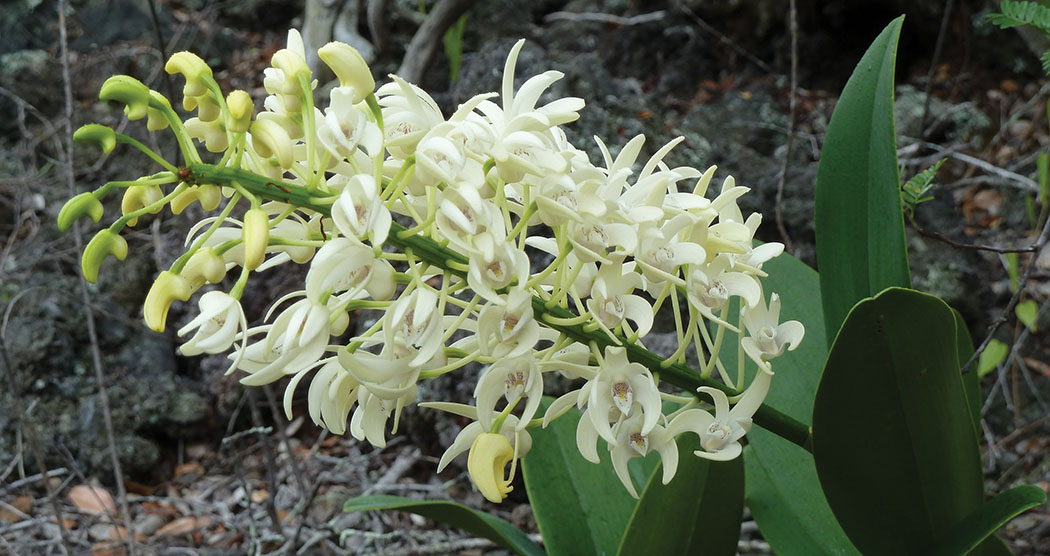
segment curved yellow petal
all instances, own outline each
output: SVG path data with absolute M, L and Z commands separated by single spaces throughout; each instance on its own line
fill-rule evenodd
M 514 489 L 511 485 L 513 477 L 505 477 L 505 466 L 514 459 L 514 451 L 508 439 L 503 434 L 489 433 L 482 433 L 476 438 L 470 450 L 468 458 L 468 472 L 475 485 L 484 497 L 494 503 L 499 503 Z

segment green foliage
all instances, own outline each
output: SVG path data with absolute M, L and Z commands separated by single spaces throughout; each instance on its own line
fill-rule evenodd
M 1036 318 L 1038 313 L 1038 303 L 1033 300 L 1027 300 L 1020 303 L 1015 307 L 1015 313 L 1020 322 L 1030 329 L 1031 332 L 1037 332 Z
M 1003 0 L 1000 5 L 1001 13 L 994 13 L 987 16 L 989 22 L 1004 29 L 1022 26 L 1030 26 L 1040 30 L 1050 35 L 1050 8 L 1033 1 Z M 1040 57 L 1044 71 L 1050 75 L 1050 50 L 1046 50 Z
M 822 276 L 821 287 L 827 337 L 830 343 L 849 310 L 861 299 L 872 296 L 888 287 L 909 287 L 910 282 L 901 199 L 893 114 L 894 69 L 897 41 L 904 16 L 890 23 L 874 41 L 860 61 L 846 85 L 831 118 L 818 169 L 815 200 L 816 250 Z
M 1021 26 L 1029 25 L 1046 32 L 1050 33 L 1050 9 L 1034 1 L 1003 0 L 1000 4 L 1001 13 L 994 13 L 987 16 L 989 22 L 1004 29 Z
M 901 196 L 905 211 L 910 217 L 914 215 L 914 210 L 916 206 L 924 202 L 931 201 L 934 197 L 930 193 L 934 187 L 933 180 L 942 165 L 946 159 L 941 159 L 935 164 L 927 168 L 907 181 L 902 187 Z
M 503 519 L 453 502 L 415 499 L 395 496 L 378 495 L 353 498 L 344 504 L 344 512 L 379 510 L 397 510 L 417 514 L 464 530 L 489 540 L 522 556 L 544 556 L 544 550 L 530 540 L 525 534 Z
M 457 82 L 460 70 L 463 48 L 463 37 L 466 26 L 467 15 L 465 12 L 455 24 L 450 27 L 445 33 L 443 39 L 444 51 L 449 61 L 450 66 L 449 71 L 449 78 L 452 83 Z
M 735 554 L 740 531 L 744 499 L 744 467 L 741 457 L 725 462 L 714 462 L 694 456 L 693 451 L 700 449 L 699 438 L 695 435 L 678 436 L 679 462 L 674 479 L 665 486 L 662 482 L 662 464 L 651 475 L 622 540 L 618 554 L 625 556 L 637 554 Z
M 522 459 L 522 468 L 530 502 L 548 553 L 552 555 L 608 555 L 615 554 L 636 502 L 622 486 L 612 467 L 609 454 L 599 447 L 599 453 L 604 452 L 600 465 L 594 465 L 583 458 L 576 447 L 576 431 L 580 416 L 579 411 L 570 411 L 550 424 L 547 428 L 532 435 L 533 444 L 528 456 Z M 544 400 L 541 412 L 549 405 L 550 398 Z
M 938 543 L 945 542 L 947 533 L 981 506 L 984 497 L 979 452 L 959 370 L 955 314 L 944 302 L 934 296 L 911 290 L 892 288 L 859 303 L 848 316 L 830 352 L 816 396 L 813 417 L 813 451 L 818 473 L 827 499 L 844 530 L 863 553 L 896 554 L 927 553 Z

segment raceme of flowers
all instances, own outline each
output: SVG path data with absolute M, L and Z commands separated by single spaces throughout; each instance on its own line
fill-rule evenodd
M 441 458 L 439 470 L 465 451 L 474 485 L 492 502 L 503 500 L 534 433 L 574 407 L 583 412 L 577 428 L 577 447 L 584 458 L 598 463 L 600 437 L 625 488 L 637 497 L 626 462 L 654 451 L 663 459 L 663 482 L 673 479 L 678 460 L 677 435 L 698 434 L 703 459 L 724 460 L 736 457 L 774 376 L 771 360 L 799 344 L 805 331 L 798 321 L 780 322 L 778 294 L 762 292 L 763 263 L 783 252 L 781 244 L 752 245 L 761 214 L 743 215 L 736 201 L 749 190 L 726 177 L 717 194 L 707 195 L 714 171 L 670 166 L 663 160 L 683 138 L 670 141 L 647 160 L 638 160 L 645 136 L 631 138 L 615 155 L 596 137 L 604 159 L 599 166 L 569 142 L 561 126 L 577 119 L 585 101 L 571 97 L 542 102 L 541 97 L 563 74 L 549 70 L 514 87 L 515 65 L 524 40 L 514 45 L 505 64 L 501 92 L 473 96 L 446 119 L 428 93 L 394 75 L 378 89 L 364 60 L 351 46 L 333 41 L 317 51 L 339 80 L 323 103 L 317 103 L 301 37 L 294 29 L 262 77 L 267 95 L 259 113 L 244 90 L 222 95 L 209 67 L 195 54 L 179 51 L 164 68 L 185 78 L 183 108 L 197 114 L 183 122 L 165 97 L 128 76 L 114 76 L 104 83 L 99 98 L 124 104 L 128 119 L 147 118 L 148 130 L 172 129 L 187 164 L 178 168 L 132 138 L 95 123 L 79 129 L 75 139 L 99 144 L 108 153 L 118 142 L 140 149 L 164 169 L 136 180 L 110 183 L 69 200 L 58 217 L 61 230 L 84 215 L 98 222 L 104 213 L 100 198 L 122 189 L 121 217 L 89 241 L 82 258 L 83 275 L 94 282 L 105 257 L 125 258 L 129 246 L 119 232 L 166 208 L 177 214 L 197 202 L 208 215 L 190 228 L 184 253 L 157 277 L 143 305 L 146 323 L 162 332 L 170 306 L 209 284 L 234 283 L 230 290 L 211 289 L 198 298 L 199 314 L 178 331 L 183 355 L 227 353 L 242 383 L 255 387 L 289 377 L 283 408 L 291 418 L 294 393 L 306 389 L 310 418 L 321 427 L 382 447 L 397 428 L 403 407 L 417 402 L 418 383 L 478 362 L 487 365 L 476 382 L 474 406 L 439 401 L 420 404 L 471 419 Z M 239 301 L 251 274 L 289 263 L 309 265 L 303 288 L 276 300 L 259 326 L 249 326 Z M 654 370 L 684 362 L 690 348 L 702 364 L 693 373 L 706 380 L 717 376 L 731 391 L 743 387 L 745 358 L 757 365 L 757 375 L 739 397 L 731 400 L 722 389 L 709 387 L 684 397 L 661 393 Z M 642 346 L 660 308 L 673 314 L 679 348 L 655 369 L 631 360 L 630 348 Z M 558 375 L 583 385 L 539 411 L 545 387 Z M 373 325 L 343 342 L 353 313 L 363 310 L 379 311 Z M 717 355 L 727 348 L 742 352 L 737 370 L 726 369 Z M 665 400 L 683 402 L 679 410 L 662 414 Z M 206 165 L 197 147 L 202 146 L 219 159 Z M 725 347 L 727 332 L 740 343 Z

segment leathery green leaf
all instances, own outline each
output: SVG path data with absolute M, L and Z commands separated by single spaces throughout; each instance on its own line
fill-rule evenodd
M 525 482 L 531 504 L 548 553 L 552 555 L 606 555 L 615 554 L 636 502 L 624 488 L 612 467 L 610 457 L 601 440 L 598 450 L 602 462 L 597 466 L 581 457 L 576 444 L 576 430 L 581 414 L 575 409 L 570 409 L 567 413 L 552 423 L 545 430 L 534 432 L 532 449 L 522 461 Z M 545 399 L 541 413 L 551 400 Z
M 855 303 L 888 287 L 910 287 L 910 281 L 901 203 L 893 113 L 894 70 L 897 41 L 903 19 L 903 15 L 890 23 L 874 41 L 861 59 L 842 92 L 831 119 L 821 154 L 816 185 L 815 210 L 816 244 L 819 271 L 828 279 L 821 281 L 827 338 L 830 344 L 846 315 Z
M 489 540 L 520 555 L 527 556 L 542 556 L 546 553 L 541 547 L 531 541 L 527 535 L 503 519 L 454 502 L 431 500 L 421 500 L 403 497 L 383 495 L 354 497 L 345 503 L 344 512 L 376 510 L 395 510 L 413 513 L 459 528 Z
M 825 554 L 848 555 L 858 554 L 832 514 L 820 486 L 811 453 L 759 427 L 754 427 L 747 435 L 748 444 L 743 455 L 746 471 L 746 501 L 763 535 L 776 554 L 805 556 Z M 775 376 L 766 403 L 805 423 L 810 424 L 813 400 L 827 353 L 817 272 L 786 253 L 763 265 L 769 276 L 763 279 L 765 289 L 781 294 L 781 320 L 798 320 L 806 326 L 806 336 L 798 349 L 784 354 L 773 361 Z M 732 349 L 722 353 L 728 368 L 736 368 L 736 354 Z
M 662 465 L 657 466 L 642 494 L 620 546 L 619 554 L 625 556 L 639 554 L 689 554 L 732 555 L 736 553 L 743 511 L 744 491 L 744 468 L 741 458 L 724 462 L 713 462 L 696 456 L 692 453 L 699 448 L 699 438 L 691 433 L 678 436 L 679 461 L 675 476 L 666 486 L 662 482 Z
M 1043 504 L 1047 501 L 1047 495 L 1041 488 L 1029 485 L 1021 485 L 1002 493 L 980 506 L 980 508 L 959 523 L 946 535 L 944 540 L 936 544 L 928 553 L 937 556 L 949 556 L 957 554 L 967 554 L 979 545 L 984 554 L 1000 554 L 999 546 L 1002 542 L 994 542 L 992 547 L 986 547 L 992 539 L 985 540 L 1014 517 L 1027 510 Z
M 874 298 L 862 300 L 848 315 L 831 350 L 815 397 L 813 413 L 813 452 L 818 476 L 829 504 L 842 527 L 857 548 L 866 554 L 922 554 L 983 503 L 983 485 L 977 443 L 959 369 L 955 315 L 940 298 L 912 290 L 891 287 Z

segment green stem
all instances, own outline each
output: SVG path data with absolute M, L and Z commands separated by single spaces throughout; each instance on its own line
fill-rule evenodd
M 299 206 L 329 216 L 331 204 L 315 203 L 304 188 L 283 182 L 279 183 L 249 172 L 200 164 L 193 167 L 195 172 L 206 172 L 213 181 L 236 179 L 244 187 L 262 197 L 293 202 Z M 720 382 L 701 376 L 700 372 L 682 363 L 673 363 L 665 367 L 663 358 L 638 345 L 626 342 L 626 337 L 619 340 L 626 349 L 629 361 L 641 364 L 670 384 L 692 393 L 702 386 L 719 389 L 731 397 L 740 395 L 740 392 Z M 469 261 L 465 256 L 439 244 L 430 238 L 418 235 L 402 237 L 403 225 L 393 222 L 386 243 L 399 250 L 412 252 L 414 258 L 465 279 Z M 547 326 L 584 345 L 588 345 L 600 352 L 615 342 L 603 332 L 585 330 L 585 324 L 557 324 L 581 317 L 568 309 L 557 305 L 550 306 L 541 298 L 533 296 L 532 303 L 535 319 Z M 753 416 L 754 423 L 811 452 L 811 432 L 807 425 L 763 403 Z M 555 319 L 544 319 L 548 314 Z M 352 345 L 351 351 L 357 347 Z

